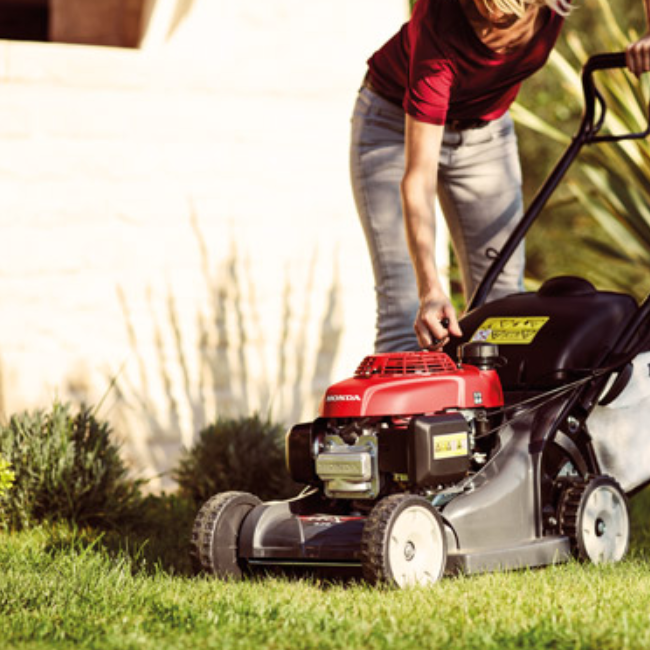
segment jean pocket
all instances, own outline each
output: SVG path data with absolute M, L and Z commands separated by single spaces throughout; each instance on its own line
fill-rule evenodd
M 356 133 L 356 139 L 360 145 L 364 145 L 370 147 L 399 145 L 403 146 L 404 140 L 404 127 L 403 123 L 381 117 L 373 114 L 357 120 L 353 121 L 354 132 Z

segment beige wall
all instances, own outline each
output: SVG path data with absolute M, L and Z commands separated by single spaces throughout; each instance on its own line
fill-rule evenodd
M 107 394 L 99 413 L 111 419 L 134 466 L 148 477 L 170 469 L 181 446 L 190 445 L 199 427 L 218 414 L 244 414 L 259 409 L 288 424 L 314 416 L 321 392 L 332 379 L 348 376 L 372 346 L 374 314 L 371 274 L 361 230 L 355 217 L 347 173 L 347 141 L 350 108 L 369 53 L 394 31 L 406 14 L 400 0 L 311 1 L 309 13 L 287 0 L 228 3 L 195 0 L 191 10 L 175 17 L 174 37 L 150 41 L 143 51 L 72 45 L 0 42 L 0 226 L 3 239 L 0 258 L 0 360 L 4 415 L 23 408 L 48 405 L 55 397 L 98 403 Z

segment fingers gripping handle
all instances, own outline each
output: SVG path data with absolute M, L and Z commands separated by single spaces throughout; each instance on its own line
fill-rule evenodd
M 444 342 L 443 340 L 432 337 L 432 343 L 430 347 L 432 348 L 436 348 Z M 449 318 L 445 317 L 441 319 L 440 323 L 443 328 L 448 329 L 450 322 Z

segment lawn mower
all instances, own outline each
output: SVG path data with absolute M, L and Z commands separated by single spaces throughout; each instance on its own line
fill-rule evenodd
M 307 488 L 293 500 L 262 503 L 254 494 L 227 491 L 210 498 L 199 511 L 192 532 L 192 557 L 198 568 L 220 577 L 235 578 L 259 569 L 328 569 L 336 575 L 360 574 L 366 581 L 403 586 L 434 583 L 444 575 L 543 566 L 578 558 L 596 563 L 620 561 L 628 551 L 630 532 L 628 497 L 650 482 L 650 461 L 644 421 L 650 414 L 650 298 L 640 304 L 627 294 L 596 290 L 588 280 L 566 276 L 551 278 L 536 291 L 520 293 L 487 302 L 491 287 L 584 144 L 648 137 L 650 132 L 600 136 L 607 107 L 593 80 L 595 70 L 625 67 L 625 54 L 617 53 L 592 56 L 583 68 L 584 111 L 578 132 L 482 280 L 460 322 L 464 336 L 435 351 L 376 354 L 364 358 L 353 377 L 328 387 L 314 421 L 293 426 L 286 436 L 287 465 L 292 478 Z

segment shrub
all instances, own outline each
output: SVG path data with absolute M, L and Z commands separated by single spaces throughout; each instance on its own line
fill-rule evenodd
M 72 415 L 70 406 L 55 402 L 49 411 L 38 410 L 13 416 L 7 425 L 0 427 L 0 453 L 11 465 L 16 478 L 9 498 L 0 502 L 0 511 L 6 524 L 13 528 L 23 528 L 42 521 L 66 520 L 75 524 L 113 527 L 139 515 L 143 500 L 140 491 L 141 482 L 129 479 L 117 446 L 112 440 L 108 423 L 98 421 L 87 407 L 81 408 L 78 413 Z
M 258 415 L 236 419 L 221 419 L 201 431 L 196 445 L 184 454 L 174 474 L 182 493 L 192 499 L 198 506 L 216 493 L 231 490 L 239 490 L 252 493 L 264 500 L 284 498 L 296 495 L 301 487 L 291 479 L 286 468 L 284 453 L 284 428 L 267 420 L 263 421 Z
M 15 481 L 15 473 L 11 469 L 11 463 L 7 461 L 0 455 L 0 499 L 5 496 Z

